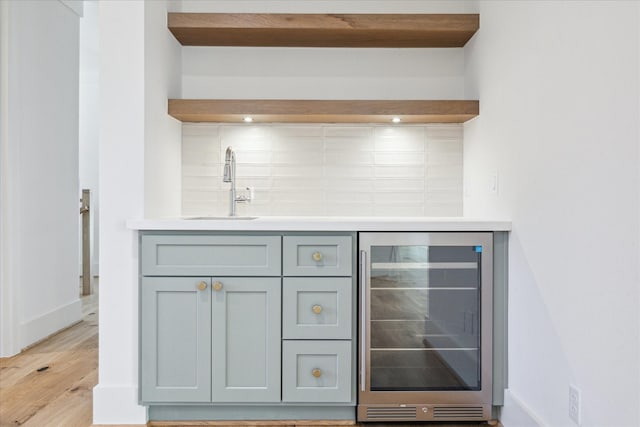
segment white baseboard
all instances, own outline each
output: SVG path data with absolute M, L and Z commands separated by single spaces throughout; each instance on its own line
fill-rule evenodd
M 72 302 L 57 308 L 45 314 L 24 323 L 20 326 L 21 333 L 19 335 L 19 348 L 23 349 L 30 346 L 71 325 L 80 321 L 82 317 L 81 310 L 81 302 L 79 298 Z
M 147 407 L 138 404 L 138 388 L 134 386 L 103 386 L 99 384 L 93 388 L 93 425 L 102 425 L 135 424 L 146 425 L 148 418 L 148 414 Z
M 539 417 L 528 407 L 508 389 L 505 392 L 505 396 L 504 405 L 501 410 L 500 422 L 505 427 L 548 427 L 545 423 L 541 421 Z

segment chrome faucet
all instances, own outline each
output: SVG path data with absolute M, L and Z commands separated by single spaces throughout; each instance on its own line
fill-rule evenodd
M 230 145 L 226 150 L 225 159 L 223 182 L 228 182 L 231 184 L 230 193 L 230 216 L 236 216 L 236 203 L 240 202 L 243 203 L 250 203 L 254 195 L 252 187 L 247 187 L 248 195 L 244 195 L 236 196 L 236 162 L 235 153 Z

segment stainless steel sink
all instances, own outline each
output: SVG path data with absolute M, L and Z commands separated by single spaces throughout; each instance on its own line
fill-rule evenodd
M 257 217 L 243 216 L 198 216 L 194 217 L 186 217 L 183 219 L 192 220 L 252 220 L 257 219 Z

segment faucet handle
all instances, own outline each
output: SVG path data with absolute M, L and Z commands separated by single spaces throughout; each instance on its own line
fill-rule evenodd
M 236 196 L 235 201 L 237 202 L 246 203 L 250 203 L 254 197 L 254 188 L 252 187 L 246 187 L 246 189 L 248 193 L 246 195 L 242 195 Z

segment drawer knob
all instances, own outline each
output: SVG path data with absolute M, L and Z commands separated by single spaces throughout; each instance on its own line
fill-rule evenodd
M 216 281 L 213 285 L 213 289 L 216 291 L 220 291 L 223 287 L 222 283 L 218 281 Z
M 322 306 L 320 305 L 313 305 L 312 310 L 315 314 L 320 314 L 322 311 Z
M 197 288 L 201 291 L 204 291 L 207 287 L 207 283 L 203 281 L 202 281 L 198 284 Z
M 322 374 L 321 370 L 317 368 L 314 368 L 311 373 L 315 378 L 319 378 Z
M 312 255 L 313 260 L 317 261 L 321 261 L 323 257 L 323 256 L 321 252 L 314 252 Z

